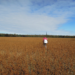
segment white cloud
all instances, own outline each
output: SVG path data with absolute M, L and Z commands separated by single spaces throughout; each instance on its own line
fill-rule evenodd
M 67 18 L 73 15 L 75 11 L 72 9 L 74 8 L 75 10 L 74 4 L 75 3 L 70 1 L 72 0 L 68 1 L 69 0 L 63 1 L 62 0 L 60 1 L 54 2 L 52 1 L 49 6 L 49 0 L 48 1 L 46 5 L 44 1 L 44 4 L 42 2 L 42 0 L 41 0 L 41 4 L 43 4 L 43 5 L 40 6 L 42 7 L 38 7 L 38 4 L 37 7 L 34 3 L 32 4 L 30 0 L 10 0 L 9 2 L 5 1 L 1 4 L 3 5 L 0 5 L 0 28 L 1 32 L 3 31 L 16 33 L 31 34 L 40 34 L 41 32 L 41 34 L 47 31 L 47 32 L 51 34 L 51 32 L 54 34 L 62 34 L 60 35 L 65 34 L 65 35 L 68 34 L 72 34 L 68 31 L 61 30 L 57 30 L 58 27 L 64 23 L 66 23 L 69 19 Z M 68 8 L 68 6 L 72 6 L 74 7 L 72 8 L 73 7 Z M 38 0 L 39 2 L 40 4 L 40 1 Z M 10 5 L 7 5 L 8 4 Z M 36 9 L 38 10 L 35 10 Z M 39 32 L 40 30 L 40 33 Z
M 1 22 L 2 22 L 3 26 L 5 25 L 5 28 L 7 28 L 7 29 L 10 28 L 12 30 L 16 29 L 16 32 L 18 30 L 19 31 L 19 28 L 20 30 L 23 30 L 27 32 L 34 32 L 34 31 L 54 31 L 55 29 L 57 29 L 58 26 L 59 26 L 59 24 L 65 23 L 66 21 L 64 18 L 61 17 L 58 17 L 58 18 L 49 17 L 45 15 L 25 15 L 23 14 L 23 15 L 20 13 L 19 14 L 12 14 L 12 15 L 10 14 L 10 15 L 8 15 L 8 17 L 5 17 L 3 19 L 1 19 Z M 3 23 L 3 22 L 5 22 Z M 59 21 L 60 20 L 60 21 Z M 21 29 L 20 29 L 21 28 Z

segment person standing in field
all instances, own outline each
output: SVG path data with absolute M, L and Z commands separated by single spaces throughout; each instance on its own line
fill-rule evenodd
M 43 38 L 43 43 L 46 48 L 47 46 L 45 45 L 49 42 L 48 41 L 46 37 Z

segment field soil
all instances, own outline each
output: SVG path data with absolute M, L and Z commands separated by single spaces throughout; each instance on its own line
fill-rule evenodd
M 0 37 L 0 75 L 75 75 L 75 38 L 48 38 L 48 41 L 47 48 L 44 47 L 43 42 L 43 38 L 41 37 L 36 38 L 38 37 Z

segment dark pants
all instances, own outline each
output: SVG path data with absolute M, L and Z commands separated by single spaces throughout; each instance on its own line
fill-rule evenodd
M 46 43 L 43 42 L 43 45 L 46 46 Z

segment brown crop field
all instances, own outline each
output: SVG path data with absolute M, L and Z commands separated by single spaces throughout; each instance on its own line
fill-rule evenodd
M 43 45 L 43 38 L 39 37 L 38 38 L 36 37 L 0 37 L 0 75 L 75 75 L 75 38 L 48 38 L 48 41 L 47 48 L 46 50 L 44 46 Z

